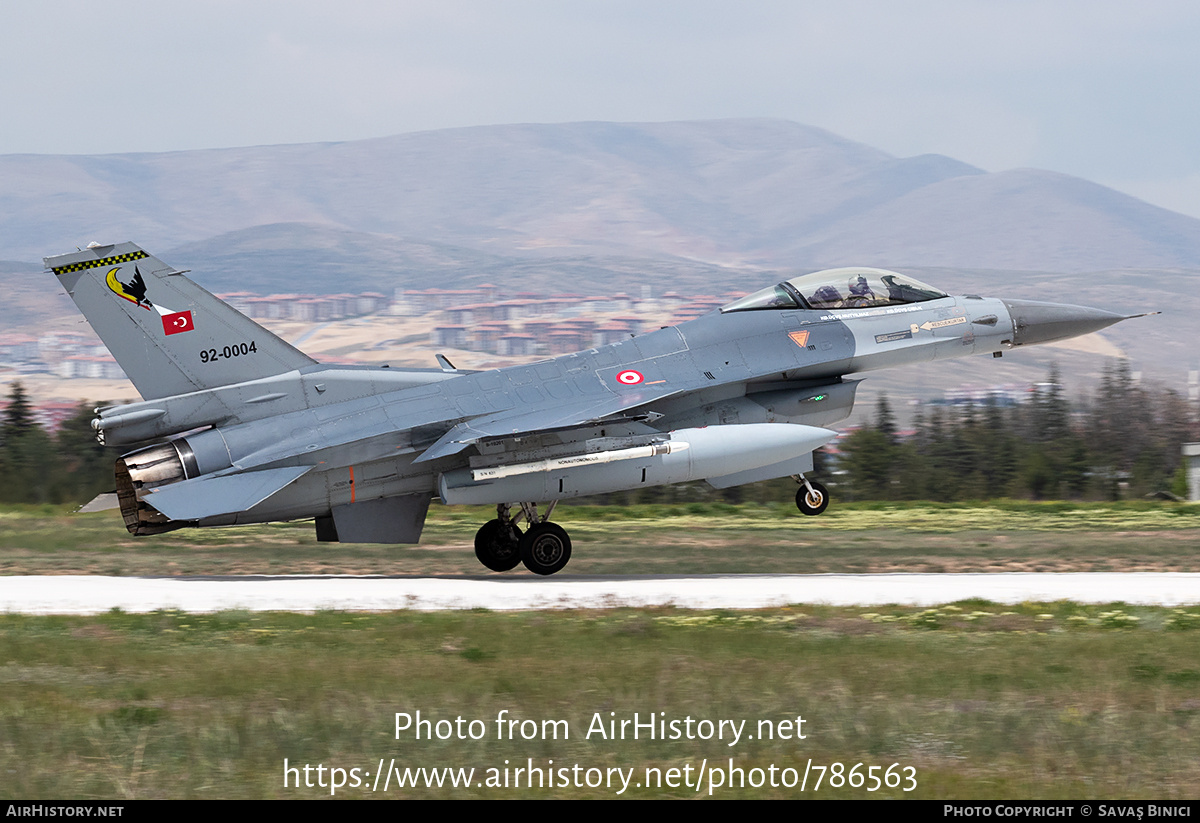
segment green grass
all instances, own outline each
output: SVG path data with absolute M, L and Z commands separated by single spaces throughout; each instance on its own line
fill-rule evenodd
M 823 786 L 817 797 L 1028 798 L 1188 798 L 1200 777 L 1200 611 L 1065 603 L 1006 606 L 969 600 L 937 609 L 800 607 L 759 611 L 690 612 L 670 609 L 551 613 L 252 614 L 112 613 L 90 617 L 0 617 L 0 798 L 328 797 L 329 789 L 283 787 L 283 762 L 376 772 L 381 758 L 400 767 L 510 768 L 526 764 L 647 770 L 734 764 L 744 770 L 856 763 L 915 768 L 916 791 Z M 1200 507 L 1155 503 L 1081 504 L 1001 502 L 975 505 L 845 504 L 818 518 L 803 518 L 792 507 L 691 503 L 667 506 L 559 507 L 555 518 L 570 530 L 576 547 L 568 573 L 1200 570 Z M 131 538 L 112 513 L 83 516 L 53 506 L 0 509 L 0 572 L 178 575 L 267 573 L 485 574 L 472 555 L 471 538 L 489 510 L 434 506 L 421 546 L 316 544 L 311 523 L 180 531 L 148 538 Z M 594 719 L 631 719 L 633 713 L 666 712 L 665 718 L 779 722 L 804 716 L 805 740 L 608 740 L 584 735 Z M 419 711 L 428 720 L 481 719 L 488 730 L 483 740 L 396 740 L 394 713 Z M 611 788 L 395 789 L 389 797 L 612 797 Z M 518 720 L 566 720 L 569 740 L 496 740 L 493 721 L 502 710 Z M 713 796 L 795 797 L 798 789 L 725 787 Z M 625 796 L 696 796 L 692 788 L 631 788 Z M 382 797 L 359 786 L 337 796 Z
M 1007 606 L 969 601 L 938 609 L 801 607 L 756 612 L 656 610 L 548 613 L 250 614 L 112 613 L 91 617 L 0 617 L 0 792 L 3 798 L 328 797 L 329 789 L 283 788 L 283 761 L 374 772 L 381 757 L 403 767 L 473 767 L 479 770 L 522 764 L 632 769 L 714 766 L 800 768 L 835 763 L 914 767 L 916 791 L 821 788 L 815 797 L 1028 798 L 1188 798 L 1200 778 L 1200 611 L 1061 603 Z M 585 734 L 594 719 L 629 719 L 663 711 L 666 719 L 747 720 L 747 734 L 761 721 L 804 720 L 804 740 L 607 740 Z M 395 789 L 385 795 L 347 786 L 341 797 L 613 797 L 610 788 Z M 487 732 L 481 740 L 416 740 L 411 733 L 394 734 L 396 711 L 432 720 L 481 719 Z M 495 719 L 502 710 L 517 720 L 566 720 L 569 739 L 497 740 Z M 799 797 L 798 788 L 717 788 L 714 796 Z M 693 788 L 630 788 L 626 796 L 695 796 Z
M 836 505 L 818 518 L 803 518 L 792 505 L 739 505 L 697 503 L 619 507 L 560 505 L 554 516 L 571 534 L 575 549 L 567 574 L 658 573 L 790 573 L 1046 571 L 1200 571 L 1200 506 L 1168 503 L 1073 504 L 1001 501 L 987 504 L 865 503 Z M 60 507 L 10 507 L 0 510 L 0 574 L 62 574 L 173 575 L 327 573 L 487 575 L 473 556 L 473 532 L 495 512 L 482 508 L 433 506 L 421 543 L 415 547 L 317 543 L 311 522 L 218 529 L 186 529 L 162 535 L 136 538 L 127 534 L 115 512 L 77 516 Z

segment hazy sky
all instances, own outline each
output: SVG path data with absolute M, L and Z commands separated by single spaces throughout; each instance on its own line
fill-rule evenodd
M 0 0 L 0 153 L 110 153 L 343 140 L 467 125 L 590 120 L 653 121 L 766 116 L 813 124 L 900 156 L 940 152 L 991 171 L 1030 165 L 1081 176 L 1200 218 L 1200 4 L 1185 2 L 894 0 L 882 2 L 564 0 L 270 2 L 266 0 L 27 2 Z

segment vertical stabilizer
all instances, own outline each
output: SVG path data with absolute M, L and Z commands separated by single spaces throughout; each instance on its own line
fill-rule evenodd
M 44 259 L 45 267 L 53 272 L 144 399 L 148 400 L 271 376 L 314 364 L 312 359 L 254 322 L 133 243 L 91 247 L 79 252 Z

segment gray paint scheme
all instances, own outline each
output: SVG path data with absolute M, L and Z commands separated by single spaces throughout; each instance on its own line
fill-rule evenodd
M 126 445 L 170 437 L 180 465 L 149 475 L 134 451 L 117 463 L 126 524 L 133 533 L 316 517 L 321 538 L 357 542 L 416 542 L 432 495 L 481 503 L 514 503 L 533 495 L 543 502 L 607 490 L 703 477 L 719 488 L 812 471 L 811 450 L 834 436 L 826 427 L 851 413 L 857 381 L 844 379 L 850 374 L 911 363 L 989 352 L 1094 331 L 1124 318 L 1119 315 L 1078 307 L 967 296 L 869 308 L 725 310 L 614 344 L 526 365 L 479 372 L 322 366 L 243 316 L 132 243 L 85 250 L 45 260 L 141 392 L 144 402 L 100 409 L 94 425 L 107 442 Z M 691 457 L 704 470 L 679 472 L 677 455 L 566 469 L 545 477 L 476 483 L 468 470 L 631 446 L 668 443 L 676 432 L 701 432 L 706 428 L 729 436 L 715 439 L 699 434 Z M 786 443 L 795 453 L 766 454 L 752 466 L 737 458 L 759 443 Z M 721 452 L 721 442 L 740 444 L 736 451 Z

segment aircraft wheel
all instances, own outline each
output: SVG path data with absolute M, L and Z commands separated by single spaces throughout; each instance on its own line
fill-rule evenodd
M 507 528 L 499 519 L 494 519 L 483 525 L 476 534 L 474 543 L 477 559 L 490 570 L 500 572 L 512 570 L 521 562 L 520 540 L 522 533 L 518 527 L 510 524 Z
M 801 513 L 810 516 L 820 515 L 827 507 L 829 502 L 829 495 L 826 487 L 816 481 L 810 481 L 812 488 L 811 493 L 807 487 L 802 485 L 798 490 L 796 496 L 796 504 Z
M 542 522 L 531 527 L 520 540 L 521 560 L 529 571 L 541 575 L 550 575 L 559 571 L 567 565 L 571 555 L 571 541 L 565 530 L 556 524 L 549 522 Z

